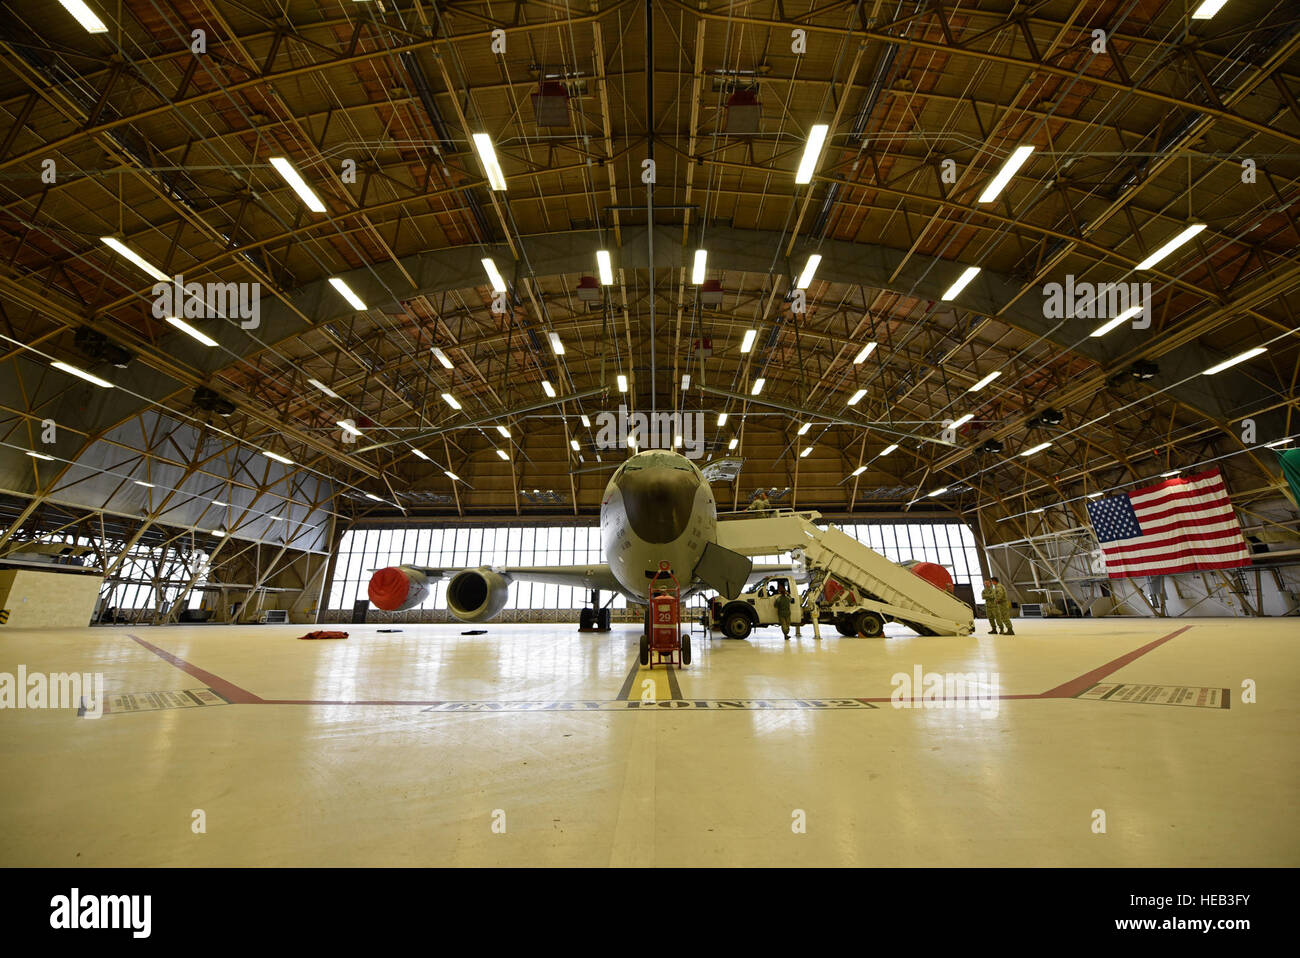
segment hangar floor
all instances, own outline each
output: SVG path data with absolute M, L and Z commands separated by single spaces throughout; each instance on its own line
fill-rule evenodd
M 771 628 L 742 643 L 696 636 L 695 663 L 679 674 L 636 666 L 636 628 L 601 636 L 548 626 L 487 625 L 487 635 L 464 636 L 457 625 L 407 625 L 399 635 L 351 625 L 348 641 L 297 642 L 302 626 L 123 628 L 0 632 L 0 673 L 103 672 L 110 711 L 97 721 L 54 709 L 0 711 L 0 865 L 509 865 L 1300 865 L 1297 630 L 1294 620 L 1016 620 L 1017 635 L 930 639 L 899 630 L 883 640 L 803 637 L 786 643 Z M 892 679 L 919 673 L 986 673 L 948 708 L 891 708 Z M 163 698 L 141 694 L 188 688 L 218 693 Z M 1245 680 L 1257 682 L 1258 704 L 1242 703 Z M 206 832 L 194 831 L 195 812 L 202 809 Z

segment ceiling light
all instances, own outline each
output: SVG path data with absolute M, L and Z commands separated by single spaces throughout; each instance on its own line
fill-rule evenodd
M 810 430 L 812 423 L 804 423 L 797 432 L 797 436 L 801 436 L 806 434 Z
M 368 499 L 379 502 L 383 502 L 383 500 L 378 496 L 368 492 L 365 492 L 364 495 Z
M 1033 145 L 1022 145 L 1014 150 L 978 198 L 978 203 L 990 203 L 994 201 L 1010 181 L 1014 175 L 1027 160 L 1034 150 Z
M 867 343 L 858 353 L 853 360 L 853 364 L 861 364 L 874 351 L 878 344 L 873 341 Z
M 272 522 L 276 522 L 283 521 L 283 517 L 275 516 L 266 516 L 267 519 Z
M 227 503 L 215 500 L 211 500 L 211 505 L 218 507 L 224 508 L 229 507 Z
M 995 371 L 990 373 L 968 389 L 967 392 L 977 392 L 981 390 L 1001 375 L 1001 371 Z
M 728 446 L 728 450 L 735 450 L 738 445 L 738 438 L 733 437 L 729 442 Z
M 858 390 L 848 399 L 848 405 L 853 406 L 859 402 L 863 399 L 868 391 L 864 388 Z
M 899 448 L 897 443 L 888 445 L 880 454 L 882 456 L 887 456 Z
M 804 449 L 800 454 L 800 458 L 806 457 L 813 451 L 813 447 L 809 446 Z
M 605 250 L 598 250 L 596 254 L 600 281 L 602 285 L 608 286 L 614 283 L 612 268 L 611 255 L 609 251 Z
M 504 461 L 508 461 L 509 457 L 508 453 L 504 449 L 497 448 L 495 451 L 498 457 Z
M 810 129 L 804 152 L 796 172 L 795 179 L 796 184 L 806 184 L 810 182 L 828 133 L 829 128 L 827 124 L 815 124 Z
M 503 425 L 497 425 L 496 428 L 500 435 L 507 438 L 511 435 L 507 427 Z
M 208 347 L 213 347 L 217 345 L 216 341 L 210 337 L 176 317 L 172 316 L 167 316 L 166 321 L 173 326 Z
M 851 473 L 851 477 L 855 477 L 860 475 L 866 471 L 867 466 L 863 465 L 858 467 Z
M 1160 474 L 1160 477 L 1165 478 L 1173 477 L 1179 475 L 1181 471 L 1180 469 L 1175 469 L 1173 470 L 1167 471 Z
M 367 308 L 364 302 L 353 292 L 345 281 L 338 277 L 331 277 L 328 282 L 356 311 L 365 311 Z
M 214 537 L 223 538 L 227 535 L 225 531 L 219 530 L 212 530 L 210 534 Z
M 719 414 L 717 421 L 717 426 L 724 426 L 728 418 L 728 413 L 724 412 Z
M 320 381 L 314 378 L 308 380 L 308 383 L 332 398 L 337 399 L 342 397 Z
M 958 278 L 940 298 L 944 301 L 951 301 L 967 286 L 980 271 L 979 267 L 970 266 L 966 268 Z
M 441 398 L 452 408 L 456 410 L 462 409 L 462 404 L 451 394 L 445 392 L 441 394 Z
M 1048 448 L 1053 444 L 1050 442 L 1043 442 L 1028 449 L 1021 452 L 1020 456 L 1030 456 Z
M 684 374 L 682 378 L 681 385 L 681 390 L 685 391 L 689 389 L 691 378 L 690 374 Z
M 676 434 L 674 441 L 674 446 L 679 448 L 683 446 L 683 436 L 680 434 Z
M 1207 20 L 1211 18 L 1220 11 L 1228 0 L 1204 0 L 1191 15 L 1191 19 Z
M 336 425 L 345 432 L 358 436 L 362 435 L 362 432 L 353 424 L 345 420 L 336 421 Z
M 1292 441 L 1290 438 L 1284 438 L 1264 444 L 1266 448 L 1277 448 L 1288 444 Z
M 556 332 L 549 332 L 549 337 L 550 343 L 555 355 L 561 355 L 565 354 L 565 348 L 559 336 Z
M 543 380 L 541 384 L 544 392 L 550 398 L 555 398 L 557 394 L 553 386 L 549 380 Z
M 587 415 L 584 414 L 579 417 L 581 422 L 584 427 L 590 428 L 591 422 Z
M 618 389 L 620 393 L 626 393 L 628 390 L 628 383 L 626 375 L 618 373 L 617 378 Z
M 926 497 L 935 497 L 943 494 L 948 491 L 948 487 L 941 487 L 928 493 Z
M 113 384 L 67 363 L 60 361 L 55 361 L 51 364 L 55 368 L 83 379 L 103 388 L 113 388 Z
M 48 461 L 53 461 L 55 457 L 33 451 L 27 451 L 25 455 L 38 459 Z
M 580 451 L 580 445 L 577 439 L 571 439 L 570 444 L 571 448 L 575 451 Z
M 503 293 L 507 291 L 506 283 L 492 258 L 482 258 L 481 263 L 489 278 L 491 288 L 494 293 Z
M 78 22 L 84 28 L 91 34 L 106 33 L 108 28 L 97 16 L 83 0 L 58 0 L 61 4 Z
M 1045 512 L 1045 507 L 1041 507 L 1031 510 L 1031 514 L 1039 514 Z
M 751 395 L 756 396 L 760 394 L 765 384 L 765 378 L 757 378 L 755 381 L 751 391 Z
M 413 454 L 422 460 L 426 461 L 430 461 L 428 456 L 421 449 L 412 448 L 411 451 Z
M 1094 338 L 1103 336 L 1107 333 L 1116 328 L 1127 320 L 1141 313 L 1142 309 L 1142 305 L 1138 305 L 1129 308 L 1118 315 L 1113 319 L 1100 326 L 1089 335 Z
M 1190 225 L 1161 247 L 1137 264 L 1136 269 L 1141 270 L 1150 269 L 1158 262 L 1166 257 L 1206 228 L 1206 224 L 1201 223 Z
M 261 450 L 261 454 L 276 461 L 286 465 L 290 465 L 294 464 L 292 460 L 284 456 L 274 452 L 266 450 Z
M 1092 499 L 1100 498 L 1106 495 L 1102 492 L 1095 492 L 1087 494 L 1087 498 Z
M 974 414 L 969 413 L 960 417 L 952 422 L 949 428 L 954 429 L 958 429 L 973 419 Z
M 707 250 L 700 249 L 695 252 L 694 257 L 692 273 L 692 283 L 695 285 L 701 285 L 705 279 L 707 256 Z
M 810 285 L 822 259 L 822 255 L 814 253 L 809 256 L 803 271 L 800 275 L 796 283 L 795 289 L 805 290 Z
M 161 270 L 144 259 L 116 238 L 105 236 L 100 240 L 113 250 L 133 263 L 143 271 L 159 282 L 170 282 L 171 278 Z
M 1259 355 L 1267 351 L 1267 347 L 1255 347 L 1207 369 L 1202 373 L 1205 375 L 1212 375 Z
M 442 366 L 446 369 L 453 369 L 453 364 L 444 351 L 438 347 L 433 347 L 432 351 L 435 357 Z
M 505 191 L 507 187 L 504 175 L 498 161 L 489 135 L 485 133 L 474 133 L 472 137 L 473 142 L 491 189 L 495 191 Z
M 627 444 L 631 449 L 636 449 L 637 445 L 635 435 L 630 434 L 627 440 Z
M 750 328 L 744 335 L 740 349 L 741 354 L 747 353 L 752 349 L 756 336 L 756 330 Z
M 326 206 L 320 198 L 310 187 L 289 160 L 284 157 L 270 157 L 270 163 L 310 210 L 317 213 L 326 212 Z
M 460 477 L 454 473 L 450 471 L 444 470 L 444 475 L 453 481 L 459 481 Z

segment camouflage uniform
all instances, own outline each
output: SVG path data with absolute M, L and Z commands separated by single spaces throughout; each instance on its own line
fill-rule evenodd
M 989 621 L 990 630 L 990 634 L 998 634 L 998 609 L 996 595 L 996 590 L 997 586 L 990 584 L 984 587 L 981 596 L 986 608 L 986 615 Z
M 775 598 L 774 602 L 778 617 L 779 623 L 785 639 L 789 640 L 789 631 L 791 624 L 791 597 L 786 593 L 782 592 Z
M 1011 604 L 1005 588 L 1001 583 L 995 583 L 993 587 L 996 614 L 995 618 L 996 624 L 1000 626 L 1003 634 L 1014 635 L 1010 617 L 1011 613 Z

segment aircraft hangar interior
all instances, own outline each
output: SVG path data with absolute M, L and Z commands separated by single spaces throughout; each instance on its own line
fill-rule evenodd
M 1283 0 L 3 0 L 0 78 L 0 866 L 70 868 L 253 866 L 1297 866 L 1300 572 L 1300 10 Z

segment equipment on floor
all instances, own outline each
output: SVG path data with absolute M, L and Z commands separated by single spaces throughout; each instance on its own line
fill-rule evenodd
M 681 667 L 691 663 L 690 636 L 681 631 L 681 589 L 668 561 L 660 561 L 658 570 L 650 581 L 648 590 L 647 633 L 641 636 L 639 662 L 652 668 L 656 662 Z
M 298 638 L 301 640 L 318 640 L 347 639 L 350 633 L 340 631 L 314 631 Z

